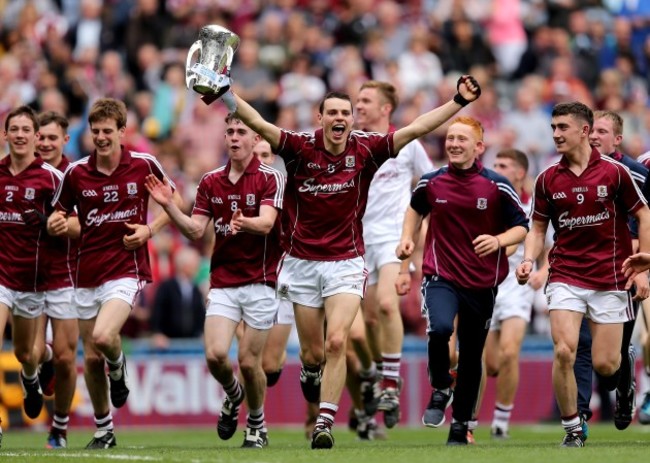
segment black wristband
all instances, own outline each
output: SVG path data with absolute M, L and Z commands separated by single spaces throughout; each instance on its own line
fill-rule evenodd
M 465 98 L 459 93 L 456 93 L 452 100 L 463 107 L 467 106 L 467 105 L 471 102 Z

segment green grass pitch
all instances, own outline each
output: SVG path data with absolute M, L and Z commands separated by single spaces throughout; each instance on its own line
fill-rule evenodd
M 648 461 L 650 453 L 650 426 L 633 425 L 625 431 L 617 431 L 612 424 L 592 424 L 586 447 L 581 449 L 565 449 L 558 447 L 563 435 L 560 425 L 516 426 L 511 429 L 511 438 L 506 441 L 492 441 L 486 425 L 476 431 L 477 445 L 463 448 L 445 446 L 448 429 L 447 424 L 439 429 L 417 428 L 397 428 L 389 431 L 387 441 L 357 442 L 356 437 L 341 424 L 335 427 L 335 449 L 312 451 L 301 429 L 269 429 L 270 446 L 262 450 L 240 449 L 244 434 L 241 430 L 229 441 L 220 441 L 214 429 L 139 429 L 117 428 L 117 448 L 101 451 L 87 451 L 82 448 L 91 438 L 92 430 L 71 429 L 69 437 L 69 450 L 57 451 L 44 449 L 45 433 L 30 431 L 6 430 L 0 451 L 0 461 L 14 463 L 55 462 L 118 462 L 239 463 L 257 462 L 270 463 L 318 462 L 337 463 L 416 463 L 420 462 L 453 463 L 508 463 L 512 462 L 539 463 L 569 462 L 574 463 L 616 463 Z

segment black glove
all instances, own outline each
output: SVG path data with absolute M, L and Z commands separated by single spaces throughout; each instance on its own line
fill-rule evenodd
M 27 209 L 22 214 L 23 222 L 27 225 L 31 227 L 46 227 L 47 222 L 47 218 L 44 214 L 39 211 L 35 209 Z
M 468 80 L 471 84 L 477 88 L 476 92 L 475 90 L 476 100 L 481 94 L 481 90 L 480 86 L 474 77 L 468 75 L 464 75 L 459 78 L 457 82 L 457 92 L 458 92 L 461 84 Z M 467 106 L 471 102 L 465 98 L 459 93 L 457 93 L 452 100 L 462 106 Z

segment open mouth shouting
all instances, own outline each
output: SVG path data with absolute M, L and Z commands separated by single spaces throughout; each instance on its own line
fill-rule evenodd
M 344 124 L 336 124 L 332 126 L 332 131 L 334 138 L 340 139 L 344 136 L 346 127 Z

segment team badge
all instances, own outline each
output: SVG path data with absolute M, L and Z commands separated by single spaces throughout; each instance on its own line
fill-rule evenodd
M 130 195 L 137 195 L 137 184 L 134 182 L 130 182 L 128 183 L 127 184 L 127 194 Z
M 478 198 L 477 201 L 477 209 L 482 210 L 488 209 L 487 208 L 487 199 L 485 198 Z
M 33 188 L 26 188 L 25 191 L 25 199 L 30 200 L 34 200 L 35 198 L 35 189 Z
M 355 156 L 351 155 L 345 157 L 345 164 L 346 168 L 351 168 L 355 167 Z
M 598 185 L 597 188 L 597 196 L 602 198 L 607 197 L 607 186 L 605 185 Z
M 255 198 L 255 194 L 247 194 L 246 197 L 246 205 L 249 206 L 254 206 L 256 201 Z

